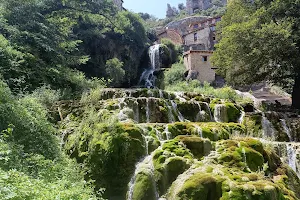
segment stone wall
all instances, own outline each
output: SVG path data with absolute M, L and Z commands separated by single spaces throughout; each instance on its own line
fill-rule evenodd
M 174 30 L 166 30 L 166 31 L 158 35 L 159 42 L 162 38 L 167 38 L 171 40 L 174 43 L 179 45 L 183 45 L 184 43 L 184 41 L 181 35 Z
M 184 55 L 184 63 L 187 70 L 188 71 L 193 73 L 197 72 L 197 79 L 202 82 L 207 82 L 212 83 L 215 79 L 215 72 L 210 61 L 210 57 L 211 57 L 213 52 L 211 51 L 206 51 L 193 50 L 186 52 Z
M 199 44 L 203 45 L 205 50 L 213 50 L 214 46 L 214 34 L 210 27 L 206 27 L 206 28 L 195 31 L 188 34 L 183 37 L 186 46 L 199 45 Z

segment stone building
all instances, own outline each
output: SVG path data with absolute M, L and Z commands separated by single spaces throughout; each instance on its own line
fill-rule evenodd
M 193 79 L 197 79 L 201 81 L 202 82 L 207 82 L 211 83 L 215 81 L 216 74 L 215 73 L 215 68 L 213 68 L 210 62 L 210 58 L 213 53 L 213 51 L 199 50 L 191 50 L 184 53 L 184 64 L 186 67 L 187 72 L 186 77 L 188 80 Z
M 181 44 L 184 48 L 184 63 L 186 67 L 187 71 L 187 79 L 197 79 L 202 82 L 206 81 L 212 83 L 215 79 L 215 69 L 210 62 L 210 58 L 213 52 L 215 43 L 217 42 L 216 37 L 216 23 L 221 20 L 221 17 L 213 17 L 194 16 L 171 22 L 163 28 L 158 29 L 157 33 L 159 40 L 163 38 L 167 38 L 171 40 L 176 44 Z

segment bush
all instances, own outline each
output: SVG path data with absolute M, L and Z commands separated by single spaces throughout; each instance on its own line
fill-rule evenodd
M 177 45 L 176 45 L 169 39 L 163 38 L 161 41 L 161 43 L 167 46 L 170 52 L 171 56 L 171 60 L 172 64 L 173 64 L 179 61 L 180 59 L 181 54 L 182 56 L 182 50 L 181 46 Z
M 12 135 L 11 140 L 15 142 L 23 147 L 26 153 L 37 153 L 42 155 L 47 158 L 52 159 L 59 156 L 58 147 L 58 142 L 55 136 L 55 129 L 51 123 L 47 121 L 47 112 L 44 106 L 39 103 L 36 98 L 30 97 L 25 97 L 18 100 L 14 99 L 10 92 L 8 88 L 4 83 L 0 81 L 0 95 L 1 93 L 0 102 L 0 131 L 4 130 L 8 128 L 8 126 L 13 125 L 13 131 Z
M 201 82 L 197 80 L 193 80 L 189 82 L 184 81 L 176 82 L 174 83 L 176 84 L 168 85 L 165 90 L 172 91 L 180 91 L 191 92 L 195 92 L 208 96 L 212 96 L 216 98 L 232 100 L 233 101 L 247 101 L 244 99 L 235 92 L 231 87 L 227 86 L 222 88 L 218 88 L 216 89 L 206 82 L 202 85 Z
M 185 68 L 183 64 L 181 64 L 177 63 L 177 64 L 172 65 L 172 67 L 165 72 L 165 84 L 166 86 L 178 83 L 179 82 L 184 81 L 184 76 Z
M 125 70 L 121 67 L 123 67 L 123 62 L 116 58 L 112 58 L 114 59 L 107 60 L 106 63 L 106 72 L 108 75 L 108 76 L 112 81 L 112 85 L 117 87 L 121 85 L 124 79 L 125 74 Z

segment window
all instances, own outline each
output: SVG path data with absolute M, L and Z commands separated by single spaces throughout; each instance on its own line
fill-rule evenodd
M 196 33 L 194 33 L 194 41 L 195 43 L 198 39 L 198 34 Z
M 213 37 L 213 41 L 216 41 L 216 37 L 214 35 Z
M 203 62 L 207 62 L 208 61 L 208 57 L 206 56 L 202 56 L 202 60 Z

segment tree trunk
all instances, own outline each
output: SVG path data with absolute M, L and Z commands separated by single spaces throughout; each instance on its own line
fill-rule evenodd
M 295 79 L 295 82 L 293 87 L 292 98 L 292 106 L 297 109 L 300 109 L 300 75 L 299 73 Z

